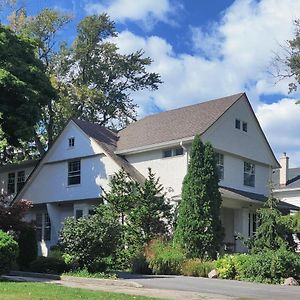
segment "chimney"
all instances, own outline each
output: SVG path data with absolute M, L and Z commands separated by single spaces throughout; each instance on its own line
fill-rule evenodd
M 287 182 L 289 178 L 288 177 L 289 162 L 289 158 L 286 154 L 286 152 L 284 152 L 282 157 L 280 159 L 280 166 L 281 164 L 280 173 L 280 186 L 286 186 Z

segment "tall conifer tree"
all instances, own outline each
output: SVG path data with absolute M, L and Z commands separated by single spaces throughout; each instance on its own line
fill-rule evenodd
M 201 140 L 198 134 L 194 139 L 190 153 L 190 159 L 188 167 L 188 171 L 183 181 L 182 194 L 182 198 L 178 212 L 178 218 L 174 238 L 174 242 L 182 246 L 190 257 L 211 258 L 215 257 L 222 241 L 223 236 L 220 218 L 220 214 L 221 196 L 218 189 L 218 178 L 216 165 L 213 148 L 210 144 L 204 145 Z

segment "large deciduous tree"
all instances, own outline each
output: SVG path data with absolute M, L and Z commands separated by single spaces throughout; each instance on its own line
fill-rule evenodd
M 32 140 L 37 136 L 34 128 L 41 119 L 42 107 L 46 104 L 48 99 L 53 99 L 56 95 L 45 72 L 44 66 L 36 56 L 36 46 L 33 41 L 23 36 L 19 36 L 15 34 L 9 29 L 0 24 L 0 110 L 2 117 L 0 121 L 0 125 L 9 144 L 16 146 L 20 146 L 20 139 L 27 141 Z
M 185 249 L 189 257 L 210 258 L 215 258 L 220 248 L 223 237 L 223 232 L 220 220 L 221 195 L 218 189 L 218 176 L 213 148 L 210 144 L 204 145 L 201 140 L 198 134 L 194 139 L 190 153 L 190 159 L 187 174 L 184 179 L 182 189 L 182 198 L 178 210 L 178 215 L 174 238 L 174 242 Z

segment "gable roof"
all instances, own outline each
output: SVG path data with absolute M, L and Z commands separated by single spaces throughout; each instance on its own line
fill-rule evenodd
M 139 182 L 144 182 L 145 178 L 141 173 L 126 160 L 123 156 L 117 155 L 115 153 L 118 138 L 116 133 L 113 131 L 97 124 L 94 124 L 89 122 L 76 119 L 72 119 L 73 122 L 87 135 L 95 140 L 104 150 L 115 162 L 118 165 L 131 177 Z
M 3 165 L 0 166 L 0 173 L 10 171 L 12 171 L 25 168 L 33 167 L 38 163 L 39 159 L 33 160 L 35 159 L 29 159 L 31 160 L 26 160 L 18 163 L 14 163 Z
M 274 189 L 295 189 L 299 188 L 300 190 L 300 168 L 289 168 L 288 171 L 288 180 L 285 186 L 281 186 L 280 183 L 280 169 L 277 169 L 273 171 L 272 177 L 272 181 L 274 185 Z
M 246 93 L 239 93 L 234 95 L 212 100 L 205 102 L 180 108 L 171 110 L 146 117 L 136 122 L 129 125 L 118 133 L 117 153 L 121 153 L 127 150 L 134 149 L 151 145 L 162 143 L 169 141 L 175 141 L 181 139 L 194 137 L 197 134 L 202 134 L 211 126 L 236 102 Z

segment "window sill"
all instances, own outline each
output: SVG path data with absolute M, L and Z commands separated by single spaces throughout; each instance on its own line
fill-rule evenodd
M 81 186 L 81 182 L 80 184 L 77 184 L 67 185 L 67 188 L 80 187 Z

